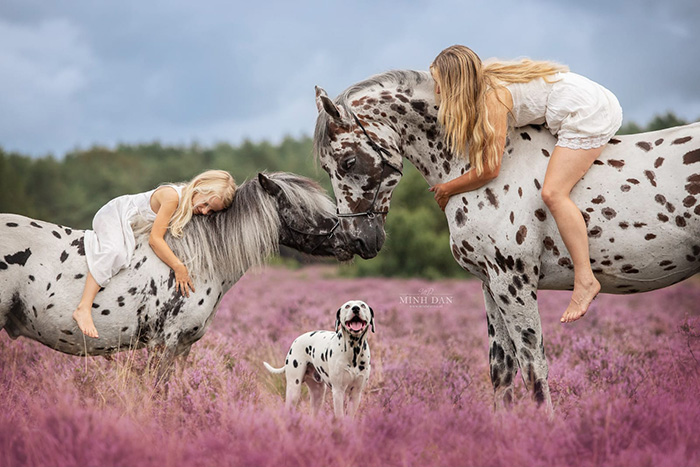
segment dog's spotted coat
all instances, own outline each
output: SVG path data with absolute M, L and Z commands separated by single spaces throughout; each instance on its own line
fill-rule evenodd
M 347 415 L 353 418 L 360 403 L 363 390 L 369 378 L 371 369 L 370 351 L 367 336 L 370 329 L 374 332 L 374 311 L 364 301 L 352 300 L 342 305 L 336 312 L 336 324 L 335 331 L 316 331 L 305 333 L 293 341 L 285 360 L 285 365 L 278 369 L 271 367 L 267 362 L 263 362 L 268 371 L 275 373 L 286 373 L 286 408 L 291 408 L 296 405 L 301 394 L 301 385 L 306 384 L 309 390 L 313 412 L 317 413 L 324 399 L 327 387 L 331 387 L 335 416 L 340 417 L 345 416 L 345 397 L 348 396 Z
M 573 285 L 573 265 L 553 219 L 540 197 L 540 190 L 555 138 L 543 127 L 532 126 L 510 130 L 499 178 L 477 190 L 452 197 L 445 209 L 451 235 L 451 250 L 456 261 L 483 282 L 490 346 L 490 365 L 497 409 L 512 402 L 514 378 L 518 370 L 537 401 L 552 408 L 547 380 L 548 370 L 537 303 L 537 289 L 571 289 Z M 605 293 L 633 293 L 662 288 L 687 278 L 700 271 L 700 123 L 649 133 L 615 137 L 570 195 L 587 223 L 592 267 Z M 434 82 L 427 72 L 397 71 L 379 75 L 353 86 L 332 102 L 319 87 L 316 98 L 319 111 L 314 141 L 316 154 L 331 179 L 340 213 L 366 211 L 379 187 L 375 211 L 388 210 L 392 192 L 400 178 L 398 171 L 388 171 L 352 118 L 355 113 L 373 140 L 392 153 L 391 164 L 401 167 L 402 155 L 413 163 L 431 186 L 455 178 L 469 169 L 467 163 L 446 150 L 433 95 Z M 343 218 L 343 226 L 351 249 L 366 259 L 377 254 L 385 239 L 383 216 Z

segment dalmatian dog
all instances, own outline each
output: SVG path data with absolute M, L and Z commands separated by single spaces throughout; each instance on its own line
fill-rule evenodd
M 367 331 L 371 328 L 374 333 L 374 311 L 365 302 L 358 300 L 351 300 L 342 305 L 337 311 L 336 318 L 335 331 L 316 331 L 305 333 L 294 340 L 287 355 L 284 366 L 278 369 L 274 368 L 266 362 L 262 362 L 269 372 L 286 374 L 286 408 L 291 409 L 298 402 L 301 392 L 301 384 L 305 382 L 309 390 L 313 413 L 317 413 L 325 397 L 326 386 L 330 386 L 332 391 L 334 410 L 336 417 L 345 417 L 345 396 L 348 396 L 347 416 L 354 417 L 361 399 L 361 394 L 370 376 L 370 350 L 367 340 Z

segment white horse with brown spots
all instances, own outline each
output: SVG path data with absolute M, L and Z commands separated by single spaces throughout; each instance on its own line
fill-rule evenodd
M 452 197 L 446 206 L 453 256 L 460 265 L 482 281 L 487 314 L 491 375 L 497 409 L 512 402 L 514 379 L 518 369 L 535 400 L 551 408 L 547 362 L 537 302 L 537 289 L 572 289 L 574 268 L 554 222 L 539 194 L 555 138 L 543 127 L 530 126 L 510 131 L 499 177 L 480 189 Z M 605 293 L 636 293 L 665 287 L 688 278 L 700 270 L 700 123 L 650 133 L 615 137 L 570 195 L 587 222 L 592 268 Z M 430 186 L 456 178 L 469 169 L 467 160 L 455 158 L 445 147 L 434 100 L 434 82 L 428 72 L 396 71 L 375 76 L 349 88 L 333 101 L 318 87 L 316 94 L 319 113 L 314 139 L 316 155 L 331 179 L 349 248 L 364 258 L 375 257 L 385 241 L 384 216 L 388 211 L 392 192 L 401 177 L 403 156 L 416 166 Z

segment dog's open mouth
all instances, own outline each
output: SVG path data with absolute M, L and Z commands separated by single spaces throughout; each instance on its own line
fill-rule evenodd
M 367 322 L 356 316 L 350 320 L 345 322 L 345 327 L 354 332 L 359 332 L 363 330 L 367 326 Z

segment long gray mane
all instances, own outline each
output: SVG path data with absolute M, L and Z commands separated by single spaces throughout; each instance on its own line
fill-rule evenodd
M 191 274 L 198 277 L 225 277 L 235 281 L 239 278 L 251 267 L 262 265 L 268 257 L 278 252 L 281 220 L 275 200 L 262 187 L 257 178 L 245 182 L 237 189 L 232 205 L 227 209 L 209 216 L 194 216 L 185 228 L 181 239 L 166 235 L 166 240 L 173 251 L 187 266 Z M 335 205 L 317 182 L 297 175 L 282 172 L 265 174 L 278 184 L 292 205 L 297 206 L 303 213 L 322 212 L 331 217 L 335 212 Z M 308 219 L 301 219 L 298 223 L 309 223 Z
M 350 104 L 352 96 L 356 94 L 374 87 L 384 88 L 388 85 L 397 86 L 406 86 L 410 88 L 432 80 L 430 73 L 426 71 L 404 70 L 393 70 L 375 75 L 363 81 L 357 83 L 351 86 L 341 93 L 334 101 L 337 106 L 342 107 L 348 116 L 350 113 Z M 318 158 L 320 148 L 329 143 L 328 125 L 331 117 L 325 112 L 320 112 L 316 125 L 314 135 L 314 154 Z

